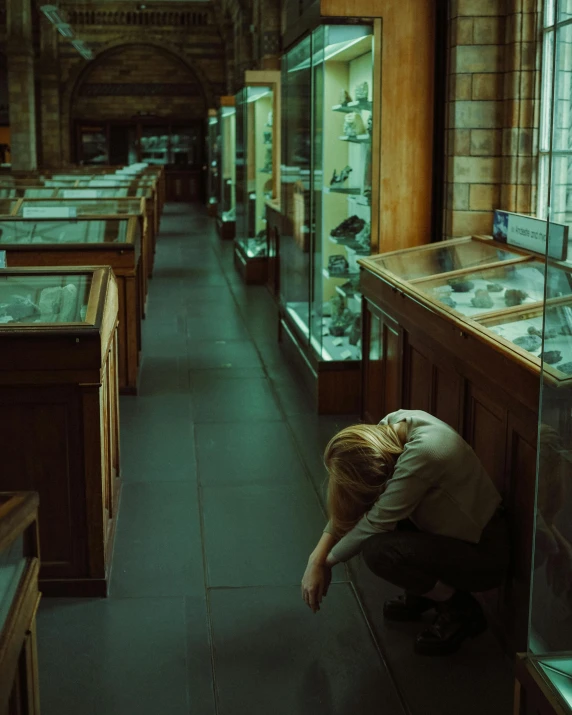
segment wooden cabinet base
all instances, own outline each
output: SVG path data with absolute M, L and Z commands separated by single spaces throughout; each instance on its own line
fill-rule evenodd
M 245 253 L 240 243 L 236 242 L 234 250 L 234 263 L 237 270 L 242 277 L 245 283 L 251 285 L 263 285 L 267 283 L 268 264 L 268 260 L 266 256 L 258 257 L 248 257 Z
M 219 236 L 222 240 L 234 240 L 236 233 L 236 225 L 235 221 L 222 221 L 220 217 L 217 217 L 216 224 L 217 228 L 217 232 Z
M 218 212 L 216 203 L 208 203 L 206 207 L 208 216 L 215 218 L 216 218 Z
M 358 414 L 360 405 L 361 365 L 359 361 L 320 361 L 310 355 L 298 337 L 295 329 L 283 315 L 280 320 L 279 337 L 281 345 L 290 362 L 294 365 L 309 390 L 313 396 L 318 414 Z

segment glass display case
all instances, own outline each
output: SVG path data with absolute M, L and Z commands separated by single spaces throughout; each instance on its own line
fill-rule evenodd
M 6 216 L 7 215 L 11 215 L 16 212 L 19 205 L 19 201 L 15 198 L 0 198 L 0 215 Z
M 136 215 L 122 218 L 28 219 L 18 217 L 0 218 L 0 250 L 6 251 L 6 263 L 9 268 L 41 266 L 109 266 L 113 269 L 119 288 L 119 318 L 121 327 L 118 335 L 119 357 L 119 382 L 121 391 L 127 394 L 137 394 L 141 344 L 141 321 L 143 316 L 146 291 L 141 230 L 141 223 Z
M 218 195 L 218 143 L 219 139 L 218 118 L 216 110 L 210 109 L 208 113 L 206 139 L 207 137 L 207 209 L 212 217 L 216 216 L 216 210 Z
M 278 162 L 277 158 L 279 133 L 275 131 L 274 116 L 278 118 L 280 73 L 269 71 L 248 71 L 245 75 L 245 87 L 236 95 L 236 217 L 235 264 L 247 283 L 264 283 L 266 279 L 267 237 L 266 232 L 266 201 L 278 197 Z
M 84 322 L 86 318 L 88 302 L 91 285 L 91 275 L 79 275 L 61 276 L 55 275 L 23 276 L 0 273 L 0 324 L 23 324 L 68 323 Z
M 221 97 L 221 105 L 218 115 L 218 125 L 220 133 L 219 143 L 220 147 L 218 168 L 219 186 L 219 194 L 217 222 L 217 229 L 221 238 L 228 240 L 233 240 L 235 235 L 236 217 L 236 130 L 236 110 L 234 97 Z
M 351 362 L 357 374 L 361 355 L 361 299 L 357 258 L 377 251 L 377 236 L 371 237 L 372 212 L 378 210 L 378 197 L 372 194 L 372 164 L 380 159 L 372 153 L 374 129 L 381 122 L 377 110 L 380 102 L 374 82 L 380 68 L 381 54 L 375 51 L 376 39 L 381 34 L 381 21 L 375 20 L 369 24 L 322 25 L 285 54 L 282 63 L 282 136 L 281 203 L 284 225 L 280 241 L 280 299 L 284 321 L 301 349 L 310 355 L 316 370 L 334 370 L 334 364 L 346 363 L 341 369 L 349 377 Z
M 459 321 L 469 321 L 472 326 L 487 334 L 501 348 L 527 362 L 540 374 L 541 360 L 545 371 L 556 385 L 572 375 L 572 267 L 562 262 L 546 261 L 541 257 L 497 242 L 487 237 L 477 237 L 457 239 L 371 257 L 360 261 L 366 267 L 377 272 L 427 304 L 446 312 Z

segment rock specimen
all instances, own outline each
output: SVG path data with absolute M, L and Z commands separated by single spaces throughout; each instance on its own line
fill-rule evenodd
M 9 302 L 0 306 L 0 313 L 9 316 L 11 316 L 12 320 L 17 321 L 36 315 L 38 311 L 37 306 L 33 303 L 29 297 L 17 295 L 10 296 Z
M 457 304 L 449 295 L 439 295 L 439 300 L 445 305 L 452 308 L 455 308 Z
M 558 366 L 558 369 L 562 372 L 566 373 L 567 374 L 572 374 L 572 362 L 567 362 Z
M 481 289 L 475 292 L 475 296 L 471 300 L 472 305 L 477 308 L 485 309 L 493 307 L 493 301 L 487 290 Z
M 495 283 L 491 283 L 486 286 L 487 290 L 490 292 L 500 292 L 503 290 L 503 286 L 501 284 Z
M 545 340 L 549 340 L 554 339 L 558 336 L 558 332 L 555 328 L 551 328 L 545 332 L 544 337 Z M 531 325 L 528 329 L 528 333 L 531 335 L 536 335 L 542 339 L 542 330 L 539 329 Z
M 540 354 L 541 359 L 545 362 L 549 364 L 553 364 L 557 363 L 562 360 L 562 356 L 561 352 L 557 350 L 551 351 L 545 351 Z
M 70 322 L 74 320 L 75 304 L 77 296 L 77 289 L 75 285 L 69 284 L 63 287 L 46 288 L 41 293 L 39 303 L 39 307 L 40 313 L 44 322 Z
M 514 344 L 515 344 L 530 352 L 533 352 L 541 348 L 542 342 L 541 338 L 536 335 L 525 335 L 517 337 L 513 340 Z
M 516 289 L 506 289 L 504 296 L 506 305 L 509 307 L 520 305 L 528 296 L 526 292 Z
M 467 292 L 471 291 L 474 287 L 474 282 L 460 278 L 455 279 L 449 279 L 448 284 L 450 285 L 454 292 Z
M 563 324 L 560 329 L 560 334 L 565 335 L 572 335 L 572 328 L 567 324 Z

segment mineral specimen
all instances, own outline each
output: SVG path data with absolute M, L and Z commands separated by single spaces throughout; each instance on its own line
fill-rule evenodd
M 545 351 L 540 354 L 541 359 L 545 362 L 549 364 L 553 364 L 557 363 L 562 360 L 562 356 L 561 352 L 557 350 L 551 351 Z
M 493 307 L 493 301 L 487 290 L 481 289 L 475 292 L 475 296 L 471 300 L 471 302 L 474 307 L 484 309 Z
M 572 335 L 572 328 L 567 324 L 563 324 L 560 329 L 560 334 L 565 335 Z
M 495 283 L 491 283 L 486 286 L 487 290 L 490 292 L 500 292 L 503 290 L 503 286 L 501 284 Z
M 457 304 L 450 296 L 446 295 L 441 295 L 440 297 L 439 295 L 439 300 L 445 305 L 452 308 L 455 308 Z
M 567 374 L 572 374 L 572 362 L 567 362 L 558 366 L 558 369 L 562 372 L 566 373 Z
M 10 315 L 14 321 L 20 320 L 36 315 L 38 311 L 37 307 L 28 296 L 12 295 L 10 298 L 8 303 L 1 306 L 0 308 L 0 312 L 6 315 Z
M 504 296 L 506 305 L 510 307 L 520 305 L 528 295 L 526 292 L 516 289 L 506 289 Z
M 558 331 L 553 328 L 546 330 L 544 335 L 544 339 L 547 340 L 555 339 L 558 335 Z M 542 338 L 543 334 L 542 331 L 534 326 L 530 326 L 528 329 L 528 333 L 531 335 L 535 335 Z
M 542 340 L 536 335 L 524 335 L 518 337 L 513 340 L 514 344 L 515 344 L 530 352 L 533 352 L 541 348 Z
M 472 281 L 458 278 L 460 279 L 451 279 L 447 282 L 452 288 L 454 292 L 468 292 L 474 288 L 474 284 Z

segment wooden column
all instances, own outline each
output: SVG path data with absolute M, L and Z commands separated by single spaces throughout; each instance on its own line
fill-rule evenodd
M 381 159 L 379 189 L 379 251 L 383 252 L 428 243 L 431 235 L 434 102 L 434 61 L 435 7 L 433 2 L 425 0 L 321 0 L 321 14 L 323 18 L 332 17 L 382 18 L 381 53 L 381 76 L 374 79 L 374 92 L 381 93 L 381 121 L 377 128 Z M 372 244 L 375 243 L 375 227 L 372 221 Z M 374 135 L 373 142 L 374 153 L 376 140 Z

